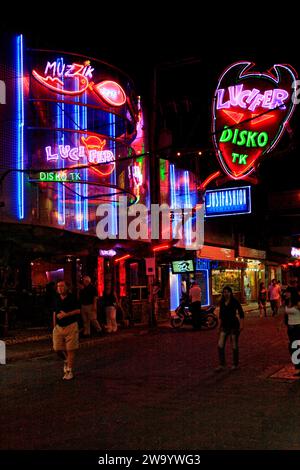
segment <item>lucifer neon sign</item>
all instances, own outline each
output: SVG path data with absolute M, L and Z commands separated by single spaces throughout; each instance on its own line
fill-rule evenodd
M 81 160 L 84 165 L 84 160 L 87 156 L 88 163 L 96 164 L 101 163 L 105 164 L 105 168 L 92 168 L 94 171 L 102 176 L 106 176 L 112 173 L 115 168 L 115 157 L 112 151 L 103 149 L 106 143 L 105 138 L 103 140 L 96 136 L 90 136 L 86 138 L 82 137 L 80 141 L 84 144 L 77 147 L 72 147 L 69 145 L 58 145 L 56 149 L 54 149 L 50 146 L 46 146 L 45 150 L 47 161 L 68 160 L 72 162 L 78 162 Z
M 267 90 L 262 93 L 259 89 L 254 88 L 251 90 L 244 90 L 244 84 L 234 86 L 229 86 L 228 89 L 221 89 L 217 90 L 217 109 L 227 109 L 233 106 L 239 107 L 253 111 L 259 106 L 266 109 L 272 109 L 277 107 L 286 108 L 284 102 L 289 98 L 289 94 L 285 89 L 279 89 Z M 223 102 L 226 91 L 229 96 L 228 100 Z
M 295 72 L 290 66 L 277 64 L 270 70 L 264 73 L 253 72 L 254 65 L 250 62 L 238 62 L 228 67 L 222 75 L 218 83 L 213 102 L 213 119 L 212 124 L 213 140 L 217 156 L 222 167 L 229 177 L 235 179 L 243 179 L 255 171 L 262 158 L 276 146 L 295 108 L 292 98 L 292 85 L 296 78 Z

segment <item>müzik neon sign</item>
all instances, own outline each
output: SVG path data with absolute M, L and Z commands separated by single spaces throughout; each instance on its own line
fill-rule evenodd
M 60 94 L 71 95 L 75 96 L 83 93 L 90 85 L 89 79 L 91 79 L 94 68 L 90 65 L 88 61 L 83 64 L 71 63 L 73 64 L 65 64 L 60 59 L 51 63 L 48 61 L 44 72 L 44 76 L 40 75 L 36 70 L 32 71 L 33 76 L 43 85 L 51 90 Z M 74 79 L 78 79 L 78 89 L 67 89 L 68 85 L 74 88 Z
M 51 91 L 60 94 L 74 96 L 81 94 L 88 90 L 93 91 L 96 97 L 110 106 L 120 107 L 126 103 L 126 94 L 122 87 L 117 82 L 110 80 L 104 80 L 96 84 L 92 81 L 94 69 L 87 60 L 82 64 L 75 63 L 69 64 L 65 64 L 62 59 L 58 59 L 52 62 L 48 61 L 44 70 L 44 75 L 40 74 L 37 70 L 33 69 L 32 74 L 37 81 Z

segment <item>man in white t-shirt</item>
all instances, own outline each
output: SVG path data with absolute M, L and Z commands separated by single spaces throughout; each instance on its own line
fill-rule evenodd
M 277 279 L 273 279 L 269 287 L 268 292 L 271 307 L 272 311 L 272 316 L 274 316 L 278 313 L 278 309 L 280 305 L 281 293 L 281 289 L 276 280 Z

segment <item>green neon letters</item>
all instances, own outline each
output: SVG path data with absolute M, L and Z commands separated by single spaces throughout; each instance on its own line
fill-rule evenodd
M 249 148 L 264 147 L 267 145 L 269 138 L 267 132 L 247 131 L 249 130 L 231 129 L 226 126 L 225 125 L 220 138 L 220 142 L 231 142 L 239 146 L 245 146 Z
M 67 173 L 66 171 L 61 171 L 57 172 L 40 172 L 39 175 L 39 180 L 42 182 L 72 182 L 79 181 L 81 180 L 80 175 L 80 173 L 76 172 L 71 172 Z

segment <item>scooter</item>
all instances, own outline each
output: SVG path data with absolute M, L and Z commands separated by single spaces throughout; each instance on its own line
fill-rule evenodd
M 192 313 L 189 306 L 183 299 L 180 304 L 175 311 L 175 315 L 172 315 L 170 321 L 173 328 L 177 329 L 181 328 L 185 324 L 192 325 L 196 329 L 202 329 L 210 330 L 215 328 L 218 324 L 218 319 L 214 312 L 216 307 L 213 305 L 206 307 L 201 308 L 201 310 L 198 314 L 196 319 L 193 319 Z

